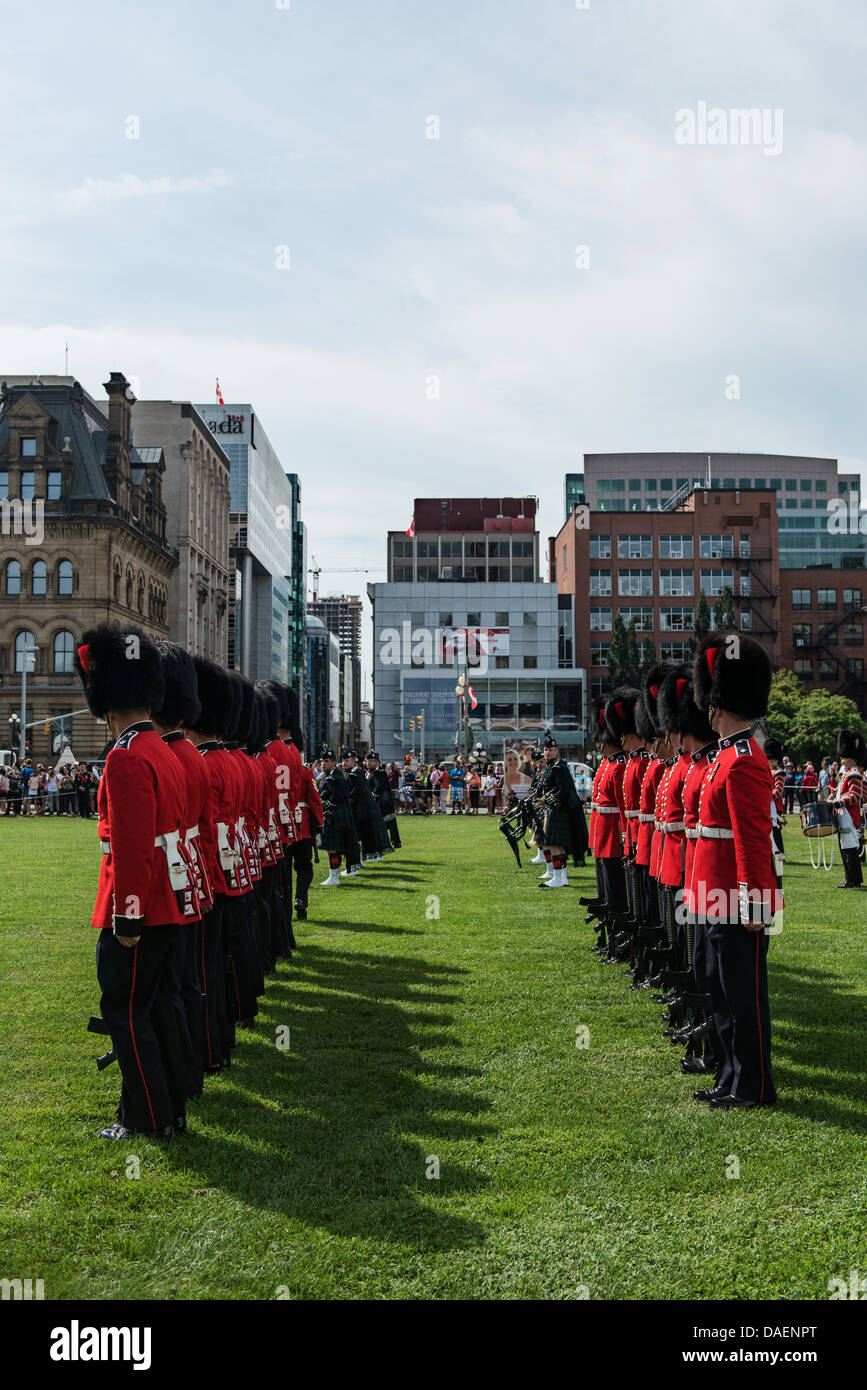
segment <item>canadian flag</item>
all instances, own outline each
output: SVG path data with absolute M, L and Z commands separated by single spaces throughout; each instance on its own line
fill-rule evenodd
M 406 530 L 405 534 L 411 538 L 414 538 L 415 533 L 414 516 L 411 521 L 410 525 Z
M 216 381 L 216 392 L 217 404 L 221 405 L 221 406 L 225 404 L 222 394 L 219 382 L 219 378 Z
M 468 685 L 467 688 L 467 694 L 469 698 L 471 709 L 476 709 L 478 702 L 472 687 Z

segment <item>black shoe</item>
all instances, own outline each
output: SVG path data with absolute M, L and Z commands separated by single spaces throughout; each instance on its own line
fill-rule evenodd
M 296 919 L 300 921 L 307 921 L 307 905 L 296 901 L 294 907 Z
M 710 1103 L 713 1108 L 738 1109 L 751 1109 L 756 1107 L 757 1102 L 750 1100 L 736 1098 L 730 1094 L 711 1099 Z
M 186 1117 L 182 1116 L 176 1118 L 173 1123 L 173 1129 L 175 1133 L 182 1133 L 186 1131 L 187 1127 Z
M 141 1136 L 142 1132 L 129 1129 L 119 1122 L 111 1125 L 100 1131 L 100 1137 L 109 1140 L 124 1140 Z M 173 1131 L 172 1126 L 168 1126 L 162 1131 L 154 1133 L 152 1137 L 159 1138 L 171 1138 Z
M 698 1074 L 707 1074 L 712 1072 L 713 1068 L 709 1066 L 703 1058 L 689 1057 L 685 1057 L 681 1059 L 681 1069 L 682 1073 L 687 1075 Z
M 699 1090 L 693 1093 L 693 1099 L 704 1102 L 709 1102 L 714 1105 L 719 1101 L 728 1098 L 730 1093 L 726 1090 L 715 1086 L 713 1089 Z

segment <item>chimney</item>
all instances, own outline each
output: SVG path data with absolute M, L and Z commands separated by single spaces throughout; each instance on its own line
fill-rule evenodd
M 106 453 L 106 467 L 107 481 L 116 498 L 118 494 L 118 483 L 124 472 L 123 460 L 126 459 L 128 465 L 131 436 L 131 409 L 134 398 L 125 376 L 119 372 L 111 372 L 109 381 L 102 384 L 109 401 L 108 411 L 109 425 Z

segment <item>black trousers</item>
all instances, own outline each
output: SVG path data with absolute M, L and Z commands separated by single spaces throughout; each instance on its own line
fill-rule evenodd
M 77 796 L 78 816 L 85 818 L 90 817 L 90 809 L 89 790 L 86 789 L 77 791 Z
M 295 874 L 295 882 L 294 903 L 303 905 L 306 909 L 308 905 L 308 894 L 313 878 L 313 839 L 308 839 L 295 842 L 291 848 L 291 856 Z
M 776 1094 L 771 1067 L 771 1047 L 767 968 L 768 935 L 763 931 L 751 932 L 739 924 L 710 923 L 706 928 L 708 947 L 708 983 L 722 1059 L 718 1085 L 737 1098 L 762 1103 L 774 1103 Z
M 203 1066 L 208 1070 L 229 1065 L 230 1055 L 234 1042 L 234 1026 L 230 1021 L 225 988 L 226 965 L 223 939 L 225 906 L 227 899 L 224 894 L 217 894 L 211 911 L 204 916 L 198 929 L 199 941 L 199 968 L 202 990 L 204 1015 L 203 1024 Z
M 121 946 L 110 930 L 101 930 L 97 946 L 97 974 L 101 992 L 101 1016 L 108 1026 L 123 1080 L 117 1118 L 130 1130 L 162 1134 L 184 1116 L 184 1097 L 178 1091 L 179 1056 L 180 1046 L 170 989 L 169 960 L 182 927 L 170 925 L 142 927 L 139 942 L 133 947 Z
M 202 1046 L 203 1037 L 202 1014 L 202 992 L 198 966 L 198 942 L 201 923 L 197 920 L 181 926 L 175 943 L 167 959 L 172 1004 L 180 1046 L 180 1084 L 187 1099 L 197 1098 L 201 1093 L 203 1083 Z
M 397 849 L 401 848 L 401 841 L 398 827 L 396 821 L 396 816 L 392 813 L 390 817 L 386 817 L 386 824 L 391 844 L 393 849 Z
M 691 921 L 693 938 L 692 969 L 698 993 L 711 994 L 711 975 L 713 968 L 713 961 L 707 926 L 699 922 L 693 917 Z M 706 1060 L 718 1071 L 722 1064 L 723 1056 L 715 1022 L 713 1029 L 705 1038 L 704 1053 Z
M 227 896 L 224 917 L 223 941 L 228 947 L 226 958 L 226 986 L 228 1007 L 236 1025 L 250 1021 L 257 1015 L 260 972 L 252 892 L 237 896 Z
M 841 855 L 845 872 L 845 882 L 850 885 L 857 886 L 863 884 L 863 874 L 858 850 L 854 848 L 845 850 L 841 848 Z
M 601 866 L 605 890 L 604 895 L 607 907 L 615 913 L 624 913 L 628 909 L 623 859 L 618 858 L 603 858 L 597 861 Z

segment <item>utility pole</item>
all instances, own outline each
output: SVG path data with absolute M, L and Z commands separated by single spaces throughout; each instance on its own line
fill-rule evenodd
M 19 757 L 23 763 L 25 756 L 26 730 L 26 690 L 28 662 L 32 655 L 35 669 L 35 660 L 39 647 L 29 648 L 25 647 L 23 651 L 21 707 L 20 724 Z
M 425 742 L 424 715 L 421 711 L 417 715 L 420 735 L 420 761 L 423 765 L 425 761 Z

